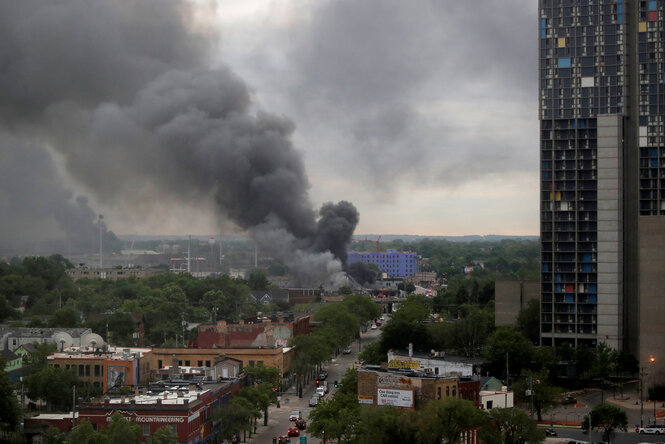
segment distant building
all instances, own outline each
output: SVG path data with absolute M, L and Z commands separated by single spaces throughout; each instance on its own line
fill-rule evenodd
M 288 298 L 289 305 L 292 306 L 299 304 L 304 304 L 316 302 L 320 300 L 321 296 L 321 291 L 317 289 L 307 288 L 288 288 L 288 294 L 289 294 Z
M 6 372 L 11 372 L 18 369 L 22 367 L 22 356 L 16 354 L 10 350 L 5 349 L 0 352 L 3 360 L 5 361 L 5 365 L 4 370 Z
M 180 366 L 178 357 L 173 357 L 171 365 L 155 370 L 151 370 L 151 381 L 168 380 L 174 380 L 191 381 L 195 380 L 216 381 L 227 379 L 237 378 L 242 370 L 242 361 L 234 358 L 226 357 L 219 358 L 214 361 L 210 367 L 201 366 L 199 367 L 188 367 Z
M 498 390 L 481 390 L 479 395 L 480 401 L 480 408 L 486 410 L 490 410 L 494 408 L 509 408 L 514 407 L 514 393 L 505 386 L 503 386 Z
M 189 346 L 195 348 L 256 348 L 261 347 L 266 348 L 285 347 L 293 336 L 310 334 L 310 316 L 295 317 L 291 315 L 282 318 L 275 317 L 244 320 L 237 322 L 219 321 L 214 324 L 199 324 L 197 339 L 190 341 Z
M 271 290 L 256 290 L 252 291 L 252 296 L 255 301 L 260 303 L 266 305 L 273 303 L 280 302 L 289 303 L 289 293 L 287 289 L 273 289 Z
M 156 269 L 130 268 L 97 268 L 80 267 L 66 270 L 66 274 L 74 281 L 84 278 L 97 279 L 103 279 L 114 280 L 124 279 L 132 277 L 139 278 L 145 278 L 166 272 L 163 270 Z
M 398 252 L 394 249 L 387 249 L 385 253 L 381 252 L 364 253 L 356 252 L 349 252 L 347 262 L 349 264 L 360 261 L 366 263 L 374 263 L 379 269 L 390 277 L 396 277 L 413 276 L 417 271 L 417 264 L 418 260 L 416 252 Z
M 230 348 L 226 349 L 220 348 L 154 348 L 150 356 L 150 368 L 160 369 L 172 363 L 175 357 L 179 366 L 189 367 L 191 366 L 212 368 L 218 360 L 228 357 L 240 361 L 243 367 L 252 367 L 258 365 L 262 365 L 279 369 L 281 375 L 287 375 L 293 368 L 295 353 L 295 348 L 285 348 L 279 347 L 275 348 Z
M 408 351 L 397 351 L 389 350 L 387 355 L 389 368 L 395 368 L 419 370 L 435 376 L 462 377 L 471 377 L 474 373 L 474 367 L 476 368 L 482 363 L 482 359 L 453 356 L 445 356 L 445 353 L 433 352 L 428 354 L 413 352 L 410 355 Z
M 479 380 L 475 378 L 461 378 L 453 376 L 435 376 L 424 372 L 402 371 L 382 368 L 378 366 L 364 366 L 358 370 L 358 400 L 360 404 L 383 405 L 391 405 L 403 408 L 422 408 L 431 401 L 451 397 L 468 400 L 478 407 Z
M 46 343 L 59 345 L 54 338 L 63 336 L 67 338 L 67 346 L 73 345 L 77 346 L 81 346 L 81 339 L 93 332 L 88 328 L 57 328 L 35 327 L 11 327 L 5 324 L 0 324 L 0 350 L 8 349 L 13 351 L 21 345 L 26 345 L 35 343 L 42 344 Z M 65 335 L 58 336 L 59 333 L 64 333 Z
M 541 290 L 540 281 L 536 280 L 529 280 L 525 281 L 517 280 L 497 280 L 495 283 L 495 326 L 512 325 L 516 323 L 519 311 L 527 307 L 530 300 L 540 300 L 540 294 Z
M 89 347 L 67 347 L 64 351 L 51 354 L 47 358 L 47 365 L 58 368 L 73 369 L 83 382 L 99 388 L 105 393 L 114 387 L 129 386 L 135 386 L 148 383 L 150 374 L 150 355 L 152 350 L 148 348 L 123 348 L 111 347 L 106 351 L 95 350 Z

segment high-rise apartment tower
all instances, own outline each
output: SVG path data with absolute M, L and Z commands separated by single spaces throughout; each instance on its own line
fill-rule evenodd
M 665 362 L 665 120 L 665 0 L 539 0 L 539 101 L 541 172 L 541 249 L 542 260 L 541 344 L 545 345 L 563 344 L 595 346 L 601 342 L 633 353 L 643 366 L 651 366 L 650 377 L 662 376 Z

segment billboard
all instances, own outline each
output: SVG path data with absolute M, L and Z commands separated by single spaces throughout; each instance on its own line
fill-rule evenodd
M 390 405 L 398 407 L 405 407 L 410 408 L 414 406 L 413 395 L 413 390 L 404 390 L 381 388 L 377 388 L 377 405 Z

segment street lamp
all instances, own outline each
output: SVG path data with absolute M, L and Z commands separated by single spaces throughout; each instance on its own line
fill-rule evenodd
M 652 392 L 653 402 L 653 423 L 656 424 L 656 397 L 655 374 L 655 370 L 652 369 L 653 375 L 653 388 Z M 656 360 L 654 355 L 650 355 L 649 361 L 651 364 L 655 364 L 655 360 Z

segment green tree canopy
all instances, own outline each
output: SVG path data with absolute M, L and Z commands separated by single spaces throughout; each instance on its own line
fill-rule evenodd
M 543 442 L 545 438 L 543 433 L 538 430 L 535 423 L 530 419 L 526 412 L 518 408 L 498 408 L 490 410 L 489 414 L 488 423 L 480 430 L 480 437 L 483 443 L 490 444 L 535 444 Z
M 626 431 L 628 420 L 626 412 L 618 407 L 605 403 L 596 405 L 583 420 L 582 427 L 585 431 L 595 430 L 602 431 L 603 440 L 610 443 L 612 436 L 615 430 Z
M 13 389 L 10 383 L 9 378 L 6 372 L 2 371 L 0 373 L 0 431 L 5 432 L 11 432 L 16 430 L 21 420 L 21 410 L 16 398 L 13 393 Z M 6 364 L 4 360 L 0 357 L 0 368 L 4 369 Z
M 177 444 L 177 435 L 174 429 L 168 426 L 164 426 L 157 429 L 153 436 L 148 440 L 149 444 Z
M 416 435 L 423 444 L 440 444 L 443 439 L 446 443 L 453 444 L 458 444 L 460 441 L 460 434 L 466 429 L 477 427 L 481 426 L 485 421 L 484 412 L 478 409 L 469 401 L 464 400 L 457 398 L 449 397 L 439 400 L 435 400 L 428 403 L 419 416 L 418 430 Z

